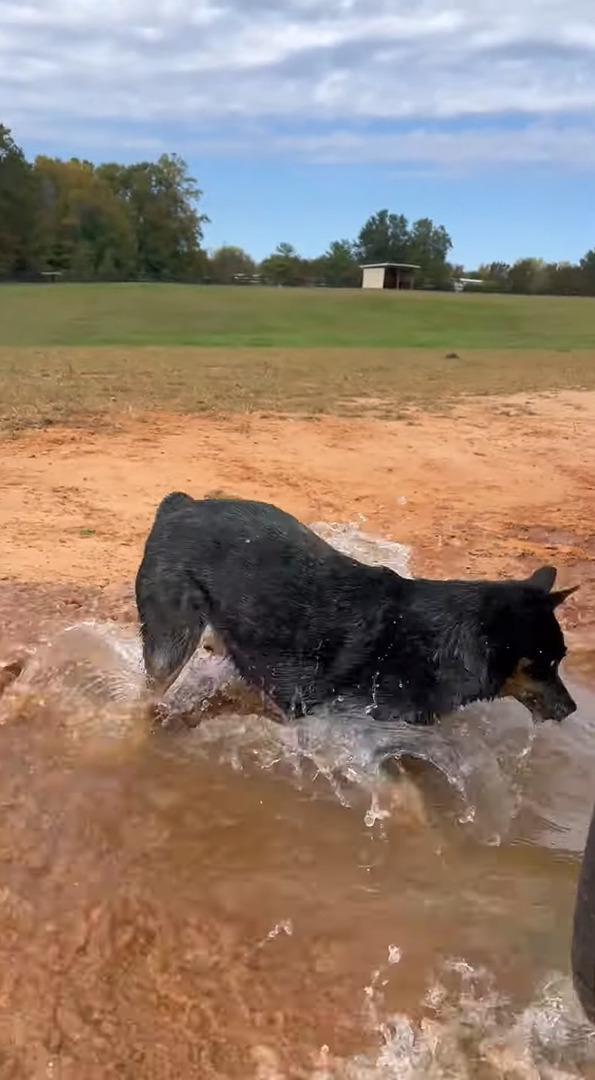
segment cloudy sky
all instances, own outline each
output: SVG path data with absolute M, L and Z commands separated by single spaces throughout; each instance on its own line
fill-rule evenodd
M 308 254 L 316 254 L 333 238 L 354 236 L 368 214 L 384 206 L 413 218 L 428 215 L 447 226 L 455 243 L 454 255 L 469 268 L 480 260 L 538 254 L 554 259 L 577 258 L 595 243 L 595 5 L 592 0 L 355 0 L 0 0 L 0 116 L 27 152 L 128 160 L 174 150 L 185 156 L 205 193 L 205 209 L 212 218 L 206 243 L 238 242 L 260 257 L 284 239 Z

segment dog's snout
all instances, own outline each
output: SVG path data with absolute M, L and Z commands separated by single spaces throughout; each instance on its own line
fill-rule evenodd
M 546 680 L 538 680 L 524 674 L 523 678 L 518 678 L 506 688 L 519 702 L 529 709 L 535 722 L 550 720 L 561 722 L 576 711 L 577 706 L 559 676 Z
M 566 694 L 564 701 L 557 702 L 553 710 L 552 719 L 561 722 L 576 711 L 577 707 L 575 701 L 571 698 L 569 694 Z
M 577 707 L 576 703 L 571 696 L 564 685 L 561 680 L 557 680 L 557 684 L 546 693 L 540 703 L 540 712 L 543 719 L 550 719 L 560 723 L 576 711 Z

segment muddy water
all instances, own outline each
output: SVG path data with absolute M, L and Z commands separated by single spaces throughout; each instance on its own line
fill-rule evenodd
M 160 727 L 151 726 L 130 599 L 5 586 L 0 594 L 6 683 L 0 703 L 0 1077 L 105 1078 L 383 1078 L 531 1078 L 595 1077 L 595 1039 L 583 1024 L 569 981 L 569 937 L 577 869 L 595 794 L 595 701 L 586 689 L 573 686 L 580 710 L 563 725 L 533 728 L 523 709 L 510 702 L 468 709 L 429 730 L 370 729 L 362 716 L 347 717 L 340 730 L 322 713 L 299 727 L 280 727 L 241 686 L 227 662 L 202 650 L 159 706 Z M 354 529 L 319 527 L 337 546 L 406 571 L 406 551 L 397 545 L 375 544 Z M 378 748 L 393 749 L 392 779 L 377 769 Z M 408 756 L 405 779 L 393 762 L 402 752 Z

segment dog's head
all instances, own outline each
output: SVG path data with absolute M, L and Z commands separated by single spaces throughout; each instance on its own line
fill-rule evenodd
M 542 567 L 515 588 L 514 599 L 507 606 L 506 618 L 509 624 L 506 631 L 507 643 L 506 648 L 508 672 L 498 693 L 498 697 L 512 696 L 528 708 L 535 722 L 552 719 L 560 722 L 576 710 L 576 705 L 558 674 L 559 665 L 566 654 L 564 636 L 554 612 L 579 586 L 552 592 L 556 577 L 556 568 Z

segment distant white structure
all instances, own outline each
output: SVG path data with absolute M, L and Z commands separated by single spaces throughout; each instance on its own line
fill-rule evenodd
M 482 286 L 485 284 L 484 279 L 462 277 L 454 280 L 453 285 L 454 291 L 459 292 L 465 291 L 464 290 L 467 285 Z

